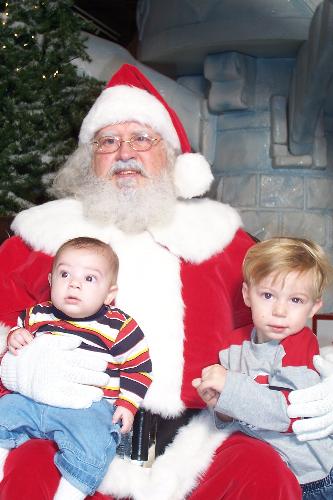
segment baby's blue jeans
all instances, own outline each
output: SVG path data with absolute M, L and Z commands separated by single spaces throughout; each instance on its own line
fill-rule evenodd
M 112 423 L 112 419 L 115 407 L 104 399 L 99 402 L 93 403 L 91 407 L 86 409 L 78 409 L 58 408 L 36 402 L 19 394 L 14 393 L 3 396 L 0 400 L 0 447 L 7 449 L 15 448 L 31 438 L 49 439 L 55 441 L 59 449 L 55 456 L 55 463 L 62 475 L 74 486 L 87 495 L 92 495 L 102 480 L 116 452 L 116 448 L 120 440 L 120 426 Z

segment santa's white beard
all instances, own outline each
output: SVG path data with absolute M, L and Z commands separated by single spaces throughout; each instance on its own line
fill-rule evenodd
M 171 220 L 175 206 L 176 197 L 171 174 L 167 168 L 158 176 L 147 177 L 144 186 L 138 186 L 135 179 L 129 179 L 119 180 L 118 187 L 105 179 L 89 175 L 80 191 L 79 197 L 83 204 L 84 213 L 86 217 L 100 224 L 113 223 L 121 230 L 128 233 L 137 233 L 153 226 L 166 224 Z

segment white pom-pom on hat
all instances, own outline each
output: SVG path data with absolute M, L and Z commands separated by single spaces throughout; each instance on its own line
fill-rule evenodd
M 200 153 L 184 153 L 177 157 L 174 172 L 174 180 L 177 196 L 184 198 L 191 198 L 205 194 L 209 189 L 214 178 L 207 160 Z

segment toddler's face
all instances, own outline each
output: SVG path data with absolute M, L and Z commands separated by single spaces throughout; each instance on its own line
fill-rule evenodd
M 84 318 L 92 315 L 99 310 L 103 304 L 110 304 L 116 295 L 116 288 L 110 268 L 109 262 L 102 252 L 82 248 L 78 249 L 68 248 L 62 251 L 57 260 L 51 276 L 51 300 L 56 307 L 67 315 L 74 318 Z
M 275 339 L 279 341 L 298 332 L 306 325 L 307 319 L 312 317 L 319 309 L 322 305 L 322 301 L 313 299 L 312 273 L 289 272 L 285 277 L 277 277 L 270 275 L 257 284 L 248 285 L 243 283 L 243 295 L 245 304 L 251 307 L 253 321 L 257 331 L 257 341 L 260 343 Z

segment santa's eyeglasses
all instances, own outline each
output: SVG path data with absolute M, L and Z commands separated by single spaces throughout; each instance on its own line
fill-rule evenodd
M 151 137 L 147 134 L 141 134 L 134 134 L 129 140 L 123 140 L 117 136 L 104 136 L 92 142 L 93 147 L 95 153 L 114 153 L 120 148 L 122 143 L 128 143 L 133 150 L 141 152 L 150 150 L 154 145 L 158 144 L 161 139 L 160 137 L 156 138 Z

